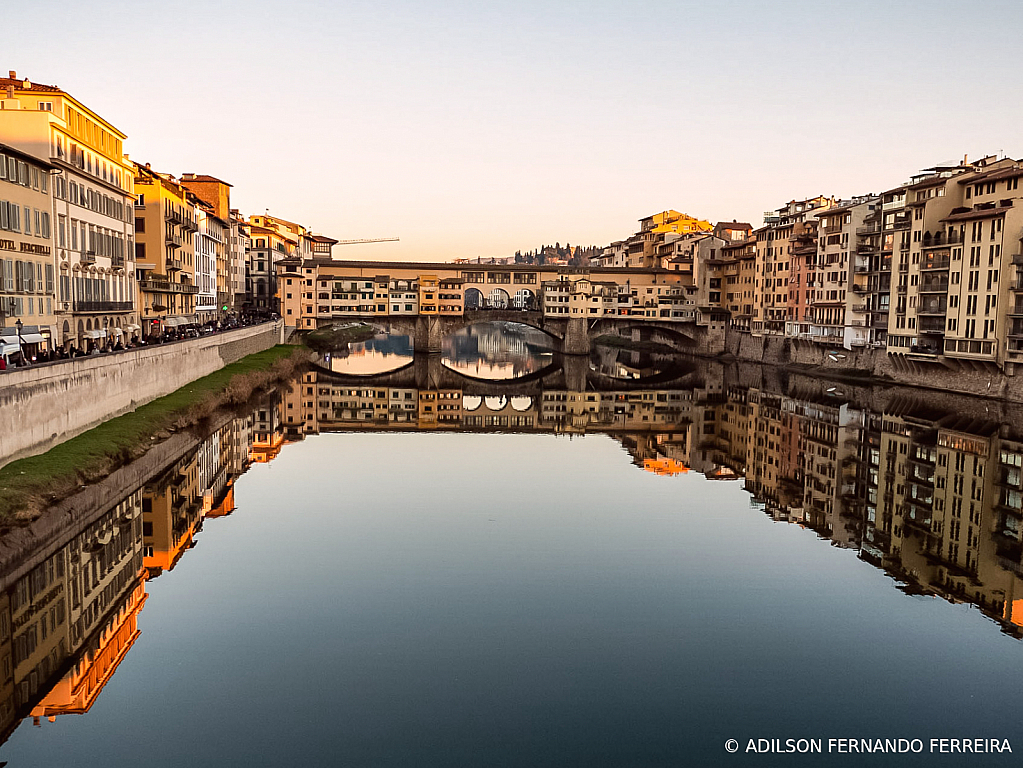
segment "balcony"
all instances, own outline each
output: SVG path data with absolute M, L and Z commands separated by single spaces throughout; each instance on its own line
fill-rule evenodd
M 177 283 L 166 280 L 144 279 L 138 281 L 139 288 L 144 291 L 170 293 L 194 294 L 199 292 L 198 287 L 183 283 Z
M 944 280 L 925 280 L 920 284 L 919 291 L 921 293 L 947 293 L 949 285 L 948 279 Z
M 119 312 L 132 311 L 134 308 L 133 302 L 89 301 L 73 301 L 72 311 L 84 313 L 95 312 Z
M 166 272 L 176 271 L 180 271 L 184 269 L 184 264 L 182 260 L 178 259 L 170 258 L 166 258 Z
M 1011 257 L 1011 265 L 1023 266 L 1023 252 L 1018 254 L 1013 254 Z
M 872 270 L 869 265 L 861 265 L 854 267 L 854 274 L 869 274 Z
M 166 244 L 172 248 L 179 248 L 183 246 L 183 239 L 180 233 L 174 232 L 167 232 L 165 238 Z
M 857 236 L 868 236 L 880 233 L 880 225 L 875 223 L 855 228 Z
M 858 304 L 850 306 L 850 311 L 854 313 L 865 313 L 870 312 L 870 308 L 868 304 Z
M 939 233 L 933 236 L 929 233 L 924 234 L 921 246 L 924 249 L 932 248 L 962 243 L 962 239 L 958 232 L 951 232 L 947 234 Z
M 85 264 L 96 264 L 96 253 L 92 250 L 85 251 L 79 253 L 79 257 L 80 263 Z
M 165 220 L 173 224 L 178 224 L 185 228 L 193 231 L 198 228 L 193 216 L 181 208 L 175 207 L 169 207 L 165 213 Z
M 918 316 L 937 316 L 944 317 L 947 310 L 946 302 L 942 301 L 940 302 L 926 302 L 922 303 L 917 312 Z
M 865 294 L 869 293 L 868 287 L 862 285 L 854 284 L 852 287 L 852 291 L 857 294 Z
M 945 270 L 949 269 L 951 259 L 947 258 L 926 258 L 920 263 L 920 271 L 939 270 Z

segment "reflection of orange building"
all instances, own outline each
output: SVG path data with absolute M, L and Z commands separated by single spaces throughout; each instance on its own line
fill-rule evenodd
M 268 463 L 275 459 L 279 454 L 284 441 L 284 436 L 282 432 L 258 433 L 252 443 L 249 453 L 250 460 L 255 463 Z
M 84 714 L 88 711 L 138 637 L 137 618 L 147 598 L 144 581 L 140 579 L 133 590 L 127 595 L 124 605 L 110 616 L 109 620 L 92 638 L 74 666 L 46 695 L 31 711 L 33 717 L 47 717 L 52 723 L 57 715 L 70 714 Z
M 643 470 L 664 476 L 683 474 L 688 473 L 689 470 L 687 466 L 681 462 L 674 459 L 662 458 L 664 459 L 644 459 L 643 464 Z
M 183 552 L 192 546 L 192 536 L 202 519 L 201 513 L 203 498 L 195 484 L 196 474 L 195 457 L 178 462 L 157 481 L 144 491 L 142 501 L 144 564 L 152 578 L 167 570 L 171 570 Z
M 206 517 L 222 517 L 228 515 L 235 510 L 234 493 L 234 478 L 228 481 L 227 488 L 221 500 L 207 512 Z

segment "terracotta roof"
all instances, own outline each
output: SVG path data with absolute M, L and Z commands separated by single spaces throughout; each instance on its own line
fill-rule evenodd
M 962 179 L 957 182 L 961 185 L 971 184 L 975 182 L 988 182 L 1023 176 L 1023 164 L 1017 168 L 1008 168 L 996 170 Z
M 14 86 L 16 90 L 26 90 L 24 87 L 24 79 L 17 78 L 13 79 L 8 77 L 0 77 L 0 87 L 5 91 L 10 86 Z M 27 90 L 31 92 L 38 92 L 61 93 L 63 90 L 55 86 L 36 83 L 30 81 L 30 85 Z
M 193 181 L 202 182 L 213 182 L 223 184 L 231 188 L 233 185 L 210 175 L 202 174 L 190 174 L 186 173 L 181 176 L 183 182 Z
M 964 221 L 991 218 L 998 216 L 1007 211 L 1012 209 L 1012 206 L 1005 206 L 1001 207 L 997 207 L 981 209 L 976 209 L 958 213 L 953 213 L 940 221 L 944 222 Z

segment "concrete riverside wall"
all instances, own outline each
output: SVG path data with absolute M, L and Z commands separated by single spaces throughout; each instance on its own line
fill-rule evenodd
M 201 442 L 200 438 L 191 434 L 179 432 L 150 448 L 144 456 L 116 470 L 109 476 L 49 508 L 36 520 L 27 526 L 13 529 L 0 538 L 0 590 L 7 589 L 66 544 L 84 528 L 108 510 L 141 487 L 187 452 L 195 449 Z
M 13 370 L 0 374 L 0 466 L 22 457 L 40 453 L 103 422 L 180 388 L 250 354 L 268 349 L 283 341 L 283 322 L 277 321 L 165 345 L 156 345 L 105 355 L 77 358 L 65 362 Z
M 972 365 L 952 360 L 915 360 L 903 355 L 889 355 L 884 349 L 868 348 L 848 350 L 820 345 L 812 342 L 775 336 L 756 337 L 729 329 L 724 352 L 742 361 L 812 370 L 816 375 L 873 379 L 880 383 L 935 389 L 943 391 L 1023 402 L 1023 376 L 1006 376 L 992 366 Z

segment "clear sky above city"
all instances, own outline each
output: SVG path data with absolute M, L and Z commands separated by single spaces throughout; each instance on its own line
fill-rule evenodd
M 400 236 L 402 242 L 345 247 L 342 257 L 427 260 L 504 255 L 552 242 L 600 246 L 634 232 L 638 218 L 672 207 L 708 219 L 761 221 L 762 213 L 793 198 L 824 194 L 844 197 L 887 188 L 938 162 L 997 153 L 1023 156 L 1023 110 L 1018 37 L 1023 11 L 1019 0 L 963 2 L 655 2 L 549 1 L 263 2 L 83 3 L 37 0 L 2 46 L 7 71 L 68 90 L 128 134 L 129 155 L 162 171 L 208 173 L 233 183 L 232 204 L 247 214 L 268 211 L 337 238 Z

